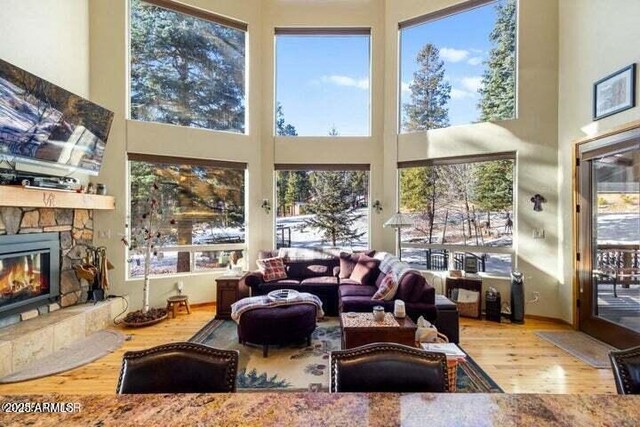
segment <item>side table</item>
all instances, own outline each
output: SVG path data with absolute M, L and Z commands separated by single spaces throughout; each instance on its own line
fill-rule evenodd
M 241 299 L 250 296 L 250 291 L 244 282 L 244 280 L 248 273 L 240 275 L 223 275 L 216 278 L 216 296 L 216 314 L 215 319 L 220 319 L 227 320 L 231 319 L 231 305 Z

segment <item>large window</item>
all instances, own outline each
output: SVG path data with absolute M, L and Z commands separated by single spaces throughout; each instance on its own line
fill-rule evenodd
M 516 118 L 516 70 L 517 0 L 488 0 L 477 7 L 460 11 L 459 6 L 400 24 L 401 45 L 400 100 L 400 132 L 413 132 L 471 123 Z
M 445 270 L 452 266 L 456 269 L 462 269 L 465 256 L 475 258 L 479 271 L 494 275 L 508 275 L 512 268 L 514 218 L 513 213 L 513 193 L 514 161 L 512 155 L 501 155 L 485 161 L 465 159 L 454 159 L 400 163 L 400 211 L 407 213 L 413 221 L 413 227 L 402 230 L 402 258 L 418 267 L 433 270 Z
M 370 29 L 288 29 L 276 29 L 276 135 L 293 136 L 370 136 Z
M 277 247 L 337 247 L 347 249 L 361 249 L 368 248 L 369 211 L 368 206 L 369 180 L 369 165 L 361 167 L 344 165 L 342 170 L 334 169 L 317 170 L 305 169 L 288 165 L 276 165 L 277 210 L 276 229 L 276 237 Z
M 245 59 L 246 25 L 166 0 L 132 0 L 130 37 L 131 49 L 131 119 L 158 122 L 176 125 L 241 133 L 245 133 Z
M 213 270 L 227 267 L 230 261 L 244 258 L 245 242 L 245 164 L 153 157 L 143 155 L 129 154 L 130 202 L 129 228 L 132 233 L 138 233 L 147 226 L 150 197 L 154 197 L 157 203 L 157 218 L 152 230 L 160 232 L 160 244 L 153 248 L 155 254 L 151 259 L 150 273 L 156 275 Z M 144 251 L 134 249 L 129 252 L 129 277 L 142 277 L 144 272 Z

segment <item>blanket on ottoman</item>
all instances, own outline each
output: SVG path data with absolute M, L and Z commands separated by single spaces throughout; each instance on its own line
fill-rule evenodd
M 244 298 L 231 305 L 231 318 L 237 323 L 239 323 L 241 315 L 247 311 L 258 308 L 263 308 L 301 304 L 308 304 L 315 305 L 316 307 L 317 318 L 320 319 L 324 317 L 321 300 L 315 295 L 302 292 L 295 296 L 285 300 L 273 299 L 266 295 L 257 296 Z

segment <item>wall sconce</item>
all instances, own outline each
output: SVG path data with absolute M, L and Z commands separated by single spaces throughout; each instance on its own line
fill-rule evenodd
M 383 209 L 382 204 L 379 200 L 375 200 L 372 205 L 372 207 L 378 214 L 382 212 Z
M 269 200 L 267 199 L 263 199 L 261 206 L 265 211 L 265 213 L 269 214 L 271 210 L 271 206 Z

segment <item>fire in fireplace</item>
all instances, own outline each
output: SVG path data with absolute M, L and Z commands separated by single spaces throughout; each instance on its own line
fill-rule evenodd
M 60 250 L 58 233 L 41 233 L 35 234 L 0 236 L 0 316 L 4 316 L 34 308 L 56 299 L 59 294 L 59 258 Z

